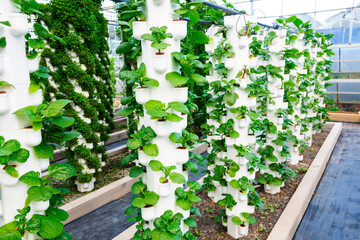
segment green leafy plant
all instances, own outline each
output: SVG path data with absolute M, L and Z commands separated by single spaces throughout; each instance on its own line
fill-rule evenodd
M 255 224 L 257 223 L 256 219 L 250 214 L 246 212 L 244 212 L 240 214 L 240 218 L 239 216 L 235 216 L 230 220 L 235 224 L 241 226 L 245 226 L 246 223 Z
M 160 183 L 166 183 L 170 180 L 169 179 L 174 183 L 178 184 L 182 184 L 186 182 L 186 180 L 185 178 L 181 173 L 171 172 L 176 169 L 176 166 L 164 166 L 160 161 L 156 160 L 151 160 L 149 163 L 150 168 L 154 171 L 159 172 L 157 171 L 162 171 L 164 175 L 164 176 L 159 178 Z
M 145 184 L 139 181 L 139 182 L 134 183 L 131 188 L 133 194 L 135 194 L 138 196 L 133 197 L 131 201 L 132 201 L 132 206 L 136 208 L 140 208 L 149 207 L 156 205 L 159 199 L 159 197 L 156 193 L 152 191 L 148 191 Z
M 9 162 L 15 162 L 22 163 L 26 162 L 30 155 L 29 151 L 21 147 L 20 143 L 16 140 L 14 139 L 6 141 L 4 137 L 0 136 L 0 164 L 5 166 L 4 169 L 9 175 L 15 178 L 16 178 L 20 175 L 16 169 L 16 165 L 9 165 Z
M 230 186 L 234 188 L 235 189 L 239 189 L 242 193 L 246 195 L 247 193 L 247 191 L 252 192 L 256 191 L 255 190 L 255 189 L 251 183 L 250 183 L 248 178 L 245 176 L 243 176 L 237 180 L 234 179 L 230 181 Z
M 0 238 L 5 239 L 21 240 L 23 235 L 27 232 L 38 235 L 46 239 L 67 239 L 71 240 L 72 238 L 68 233 L 63 232 L 64 226 L 61 222 L 66 220 L 68 218 L 68 214 L 62 209 L 55 208 L 55 206 L 60 204 L 64 200 L 62 194 L 70 192 L 66 189 L 57 189 L 47 183 L 54 181 L 48 178 L 51 178 L 57 180 L 65 180 L 76 175 L 76 171 L 72 166 L 65 164 L 58 164 L 54 165 L 50 165 L 48 169 L 50 173 L 45 177 L 41 177 L 39 172 L 30 171 L 20 177 L 19 180 L 30 186 L 27 193 L 28 195 L 24 209 L 18 209 L 19 214 L 15 216 L 15 220 L 0 227 Z M 27 216 L 31 209 L 29 205 L 31 201 L 50 201 L 50 207 L 45 211 L 45 215 L 34 214 L 29 220 Z
M 219 206 L 228 208 L 231 211 L 234 206 L 238 204 L 237 203 L 231 194 L 222 194 L 224 197 L 225 195 L 225 197 L 217 202 L 219 205 Z
M 135 150 L 140 149 L 144 151 L 144 153 L 150 156 L 157 156 L 158 154 L 158 148 L 156 144 L 151 143 L 152 140 L 157 136 L 153 129 L 150 126 L 146 127 L 143 124 L 142 127 L 135 133 L 131 134 L 131 139 L 127 140 L 126 146 L 131 150 Z
M 155 79 L 154 79 L 147 77 L 146 76 L 146 67 L 144 63 L 141 63 L 138 69 L 132 71 L 128 70 L 127 70 L 120 72 L 120 78 L 126 79 L 128 84 L 133 84 L 133 87 L 134 89 L 138 87 L 145 88 L 149 86 L 156 87 L 160 86 L 159 85 L 159 82 Z
M 199 137 L 196 134 L 188 132 L 185 128 L 182 132 L 182 134 L 180 134 L 176 132 L 171 133 L 169 136 L 170 141 L 174 143 L 180 143 L 182 148 L 184 149 L 189 148 L 193 148 L 193 145 L 199 141 Z
M 168 80 L 172 84 L 176 86 L 189 86 L 191 90 L 196 85 L 201 86 L 208 82 L 205 77 L 195 72 L 204 68 L 203 63 L 199 61 L 199 57 L 191 54 L 185 55 L 180 52 L 172 52 L 171 54 L 173 58 L 180 66 L 180 73 L 177 71 L 170 72 L 165 75 L 166 80 Z
M 166 32 L 167 28 L 166 26 L 161 26 L 163 27 L 152 27 L 150 28 L 151 34 L 147 33 L 142 35 L 141 38 L 152 42 L 151 47 L 152 47 L 158 50 L 158 53 L 161 53 L 161 50 L 163 50 L 167 48 L 170 44 L 163 42 L 164 40 L 168 38 L 172 38 L 172 34 Z
M 2 89 L 6 87 L 16 88 L 13 86 L 13 85 L 5 81 L 0 81 L 0 89 L 0 93 L 4 93 L 6 92 L 1 90 Z
M 281 186 L 283 182 L 283 180 L 281 178 L 275 177 L 271 174 L 267 173 L 264 173 L 264 175 L 258 178 L 257 181 L 262 184 L 267 184 L 275 186 Z
M 250 119 L 254 120 L 260 117 L 260 115 L 255 111 L 250 109 L 249 110 L 247 106 L 242 106 L 235 108 L 231 108 L 230 111 L 231 113 L 238 114 L 236 117 L 236 119 L 242 119 L 246 117 L 244 116 L 248 116 Z
M 226 123 L 224 123 L 220 124 L 219 128 L 216 129 L 217 133 L 222 134 L 228 137 L 233 138 L 238 138 L 240 136 L 238 132 L 234 130 L 234 120 L 230 118 L 231 119 L 228 119 Z
M 183 188 L 179 187 L 175 190 L 175 194 L 177 198 L 176 201 L 177 206 L 178 206 L 184 210 L 186 211 L 190 209 L 191 207 L 191 203 L 196 203 L 201 202 L 201 198 L 197 196 L 196 197 L 196 192 L 200 191 L 202 188 L 202 187 L 198 182 L 194 181 L 188 181 L 187 184 L 189 187 L 189 189 L 185 191 Z
M 183 104 L 179 102 L 171 102 L 166 105 L 160 101 L 156 100 L 149 100 L 145 105 L 146 112 L 151 116 L 151 119 L 157 119 L 161 121 L 165 121 L 167 120 L 173 122 L 178 122 L 182 120 L 183 118 L 173 113 L 169 113 L 168 110 L 172 109 L 180 113 L 189 114 L 189 109 Z
M 157 217 L 154 221 L 154 227 L 156 227 L 152 230 L 151 235 L 152 239 L 156 240 L 169 239 L 181 239 L 182 235 L 183 235 L 180 227 L 183 216 L 181 213 L 172 214 L 174 213 L 170 210 L 166 210 L 163 215 L 158 218 Z

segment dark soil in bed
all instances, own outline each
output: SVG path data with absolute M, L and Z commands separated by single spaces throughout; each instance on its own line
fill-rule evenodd
M 256 209 L 254 215 L 257 220 L 257 224 L 250 227 L 248 236 L 240 239 L 253 240 L 265 240 L 268 236 L 302 179 L 322 145 L 333 126 L 332 124 L 327 124 L 322 131 L 314 136 L 312 146 L 304 152 L 304 159 L 298 164 L 293 166 L 289 165 L 291 169 L 297 172 L 297 176 L 285 184 L 280 193 L 273 195 L 265 193 L 262 186 L 257 186 L 256 189 L 263 201 L 266 209 L 264 210 Z M 215 222 L 215 218 L 220 215 L 221 208 L 208 197 L 206 192 L 203 190 L 197 195 L 204 200 L 200 203 L 194 205 L 200 209 L 202 217 L 195 216 L 198 227 L 192 230 L 199 240 L 218 240 L 235 239 L 227 234 L 227 229 L 219 222 Z

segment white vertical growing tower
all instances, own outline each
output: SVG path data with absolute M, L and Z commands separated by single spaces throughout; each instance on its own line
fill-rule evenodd
M 266 118 L 276 126 L 278 132 L 282 130 L 283 118 L 277 114 L 277 109 L 287 109 L 289 104 L 283 101 L 284 91 L 282 87 L 282 79 L 278 77 L 267 75 L 268 83 L 267 87 L 270 92 L 269 99 L 272 99 L 268 102 L 267 109 Z M 288 76 L 284 74 L 285 59 L 281 59 L 280 51 L 284 49 L 285 45 L 286 29 L 282 29 L 280 30 L 273 30 L 276 34 L 277 37 L 273 39 L 272 43 L 269 45 L 269 49 L 271 57 L 267 63 L 282 69 L 281 74 L 286 82 Z M 277 163 L 281 163 L 286 161 L 286 158 L 281 155 L 282 147 L 271 141 L 273 141 L 278 137 L 278 133 L 272 134 L 267 134 L 266 144 L 273 147 L 275 150 L 273 154 L 277 157 L 278 160 Z M 277 186 L 269 184 L 264 184 L 265 192 L 273 194 L 280 192 L 280 189 L 283 184 L 281 186 Z M 261 172 L 266 172 L 276 177 L 281 177 L 279 173 L 268 168 Z M 266 159 L 266 165 L 273 163 Z
M 243 29 L 246 28 L 248 23 L 253 23 L 257 20 L 253 17 L 241 15 L 224 16 L 224 24 L 227 29 L 226 36 L 233 47 L 234 57 L 225 59 L 225 66 L 228 70 L 228 81 L 235 79 L 240 86 L 238 87 L 234 86 L 233 90 L 239 97 L 232 106 L 227 105 L 227 119 L 234 119 L 234 130 L 239 133 L 239 137 L 235 138 L 226 137 L 225 142 L 227 149 L 227 157 L 237 163 L 240 168 L 232 178 L 227 172 L 225 178 L 227 182 L 227 193 L 232 195 L 237 203 L 232 209 L 226 208 L 226 215 L 228 216 L 227 227 L 227 233 L 235 238 L 243 237 L 248 234 L 249 223 L 245 222 L 245 227 L 235 224 L 232 220 L 233 217 L 239 217 L 244 220 L 240 213 L 254 213 L 255 206 L 248 206 L 247 190 L 245 195 L 240 189 L 236 189 L 229 183 L 234 180 L 237 181 L 244 176 L 250 181 L 255 178 L 255 170 L 251 175 L 248 170 L 248 160 L 243 156 L 239 156 L 239 152 L 235 149 L 234 145 L 250 146 L 254 149 L 256 140 L 254 135 L 249 135 L 249 126 L 251 122 L 250 118 L 246 115 L 241 119 L 236 118 L 238 114 L 230 112 L 230 109 L 237 108 L 244 106 L 248 109 L 255 109 L 256 105 L 256 98 L 248 98 L 249 93 L 245 90 L 250 81 L 247 74 L 243 74 L 244 67 L 248 67 L 250 63 L 249 46 L 251 39 L 246 36 L 242 36 L 238 33 Z
M 302 119 L 306 116 L 301 113 L 302 96 L 305 94 L 301 93 L 301 97 L 297 102 L 293 104 L 293 110 L 294 110 L 293 114 L 287 116 L 294 124 L 290 129 L 296 137 L 300 140 L 304 140 L 304 136 L 301 132 L 301 128 L 300 124 L 296 120 L 296 116 Z M 305 74 L 308 72 L 304 68 L 304 64 L 305 58 L 302 54 L 299 58 L 293 60 L 296 65 L 297 65 L 297 69 L 291 70 L 289 76 L 293 83 L 295 83 L 295 87 L 293 89 L 295 92 L 299 90 L 299 86 L 301 82 L 301 78 L 299 74 Z M 303 156 L 299 153 L 299 146 L 294 146 L 292 143 L 290 148 L 291 156 L 291 160 L 288 162 L 292 165 L 295 165 L 299 163 L 299 161 L 303 160 Z M 305 50 L 304 34 L 297 34 L 297 38 L 294 42 L 290 44 L 290 47 L 298 49 L 300 53 Z
M 5 48 L 0 48 L 0 80 L 10 83 L 15 88 L 9 87 L 0 90 L 0 136 L 4 137 L 5 141 L 16 139 L 21 145 L 21 147 L 26 149 L 31 153 L 28 159 L 25 163 L 9 162 L 18 172 L 20 176 L 30 171 L 40 172 L 47 169 L 49 163 L 49 159 L 40 159 L 35 156 L 33 148 L 41 143 L 41 130 L 35 132 L 31 127 L 32 123 L 27 118 L 12 114 L 12 113 L 21 108 L 31 105 L 38 105 L 42 103 L 42 94 L 40 90 L 33 94 L 29 94 L 30 77 L 29 74 L 38 70 L 38 64 L 36 60 L 28 60 L 26 56 L 25 47 L 25 39 L 24 35 L 28 33 L 28 16 L 20 13 L 14 6 L 11 0 L 4 0 L 0 2 L 0 15 L 1 21 L 9 21 L 11 26 L 0 25 L 0 38 L 5 37 L 7 44 Z M 24 208 L 29 186 L 21 182 L 4 171 L 2 166 L 0 172 L 1 195 L 0 216 L 0 225 L 10 222 L 14 220 L 14 216 L 18 214 L 17 209 Z M 43 214 L 50 204 L 48 202 L 33 202 L 30 204 L 31 208 L 31 214 Z M 23 239 L 34 239 L 32 235 L 26 237 Z
M 226 115 L 221 117 L 219 122 L 212 119 L 207 119 L 207 124 L 217 129 L 223 124 L 227 123 L 230 119 L 234 120 L 233 130 L 240 134 L 237 136 L 228 136 L 225 134 L 225 140 L 226 152 L 222 151 L 218 152 L 214 163 L 208 166 L 211 175 L 213 175 L 214 168 L 221 165 L 228 169 L 227 160 L 232 160 L 239 167 L 234 174 L 225 173 L 224 178 L 226 182 L 226 186 L 222 185 L 219 181 L 211 181 L 216 188 L 208 193 L 210 198 L 216 202 L 224 198 L 224 194 L 229 194 L 238 203 L 234 206 L 226 207 L 227 221 L 223 221 L 223 225 L 228 227 L 227 233 L 235 238 L 247 236 L 249 224 L 247 221 L 243 227 L 235 223 L 231 220 L 235 217 L 239 218 L 244 221 L 242 213 L 253 213 L 255 209 L 254 206 L 249 206 L 247 194 L 248 190 L 244 193 L 238 188 L 234 188 L 230 182 L 237 182 L 243 177 L 248 178 L 247 183 L 255 178 L 255 171 L 251 175 L 248 170 L 248 160 L 238 152 L 234 145 L 245 147 L 248 146 L 254 147 L 255 143 L 255 135 L 249 135 L 249 128 L 250 120 L 246 113 L 243 118 L 237 119 L 238 113 L 232 110 L 243 108 L 252 109 L 256 108 L 256 98 L 248 98 L 249 93 L 245 90 L 250 81 L 247 74 L 243 74 L 244 67 L 250 67 L 249 49 L 249 45 L 251 41 L 247 36 L 241 36 L 240 31 L 246 28 L 247 24 L 251 22 L 256 22 L 255 18 L 241 15 L 224 16 L 224 25 L 226 28 L 226 42 L 232 46 L 229 50 L 233 53 L 231 57 L 222 57 L 221 61 L 223 61 L 227 72 L 227 80 L 230 84 L 234 79 L 236 84 L 232 86 L 231 94 L 235 94 L 238 98 L 231 106 L 226 103 Z M 223 40 L 222 34 L 217 34 L 220 28 L 212 26 L 208 31 L 209 36 L 214 40 L 206 46 L 206 50 L 211 56 Z M 216 71 L 212 71 L 210 76 L 206 76 L 209 82 L 218 81 L 223 78 Z M 212 140 L 220 140 L 223 136 L 216 135 L 214 136 L 208 136 L 208 141 L 213 144 Z M 220 63 L 218 58 L 213 57 L 209 58 L 213 65 Z M 207 107 L 208 113 L 216 109 L 213 107 Z M 209 147 L 212 153 L 213 146 Z M 215 97 L 212 91 L 212 97 Z
M 146 64 L 146 76 L 155 79 L 159 82 L 159 87 L 139 88 L 135 89 L 136 102 L 143 105 L 150 100 L 157 100 L 167 105 L 171 102 L 175 102 L 186 103 L 188 96 L 188 87 L 176 87 L 172 85 L 164 78 L 167 73 L 179 70 L 179 66 L 176 64 L 171 55 L 172 52 L 180 52 L 180 40 L 186 36 L 187 32 L 187 22 L 173 19 L 174 14 L 170 0 L 150 0 L 146 2 L 146 21 L 138 21 L 133 23 L 133 34 L 136 39 L 141 40 L 142 53 L 137 62 Z M 142 180 L 147 186 L 147 190 L 157 193 L 160 197 L 158 203 L 152 207 L 141 208 L 142 218 L 149 223 L 146 227 L 154 228 L 153 223 L 154 219 L 161 216 L 167 210 L 171 210 L 174 214 L 178 212 L 182 213 L 185 219 L 189 217 L 191 211 L 185 211 L 176 205 L 175 189 L 182 186 L 182 184 L 176 184 L 170 181 L 166 183 L 160 183 L 159 179 L 164 176 L 162 172 L 152 170 L 149 165 L 150 160 L 158 160 L 165 166 L 176 166 L 175 172 L 183 174 L 187 180 L 187 171 L 183 171 L 183 164 L 189 160 L 189 156 L 188 149 L 179 149 L 179 145 L 172 143 L 169 139 L 169 135 L 173 132 L 181 133 L 187 126 L 187 116 L 173 110 L 166 110 L 183 118 L 180 122 L 160 121 L 155 119 L 151 119 L 144 108 L 144 117 L 140 118 L 139 124 L 139 128 L 144 125 L 149 126 L 154 130 L 157 136 L 152 142 L 158 146 L 158 154 L 155 158 L 147 155 L 141 150 L 138 151 L 138 159 L 140 163 L 146 167 L 146 173 L 143 174 Z M 171 45 L 159 53 L 158 50 L 151 46 L 151 41 L 142 39 L 141 36 L 146 33 L 151 33 L 150 28 L 166 26 L 168 33 L 172 33 L 172 38 L 167 38 L 164 42 Z M 185 224 L 181 224 L 182 232 L 184 233 L 189 229 Z

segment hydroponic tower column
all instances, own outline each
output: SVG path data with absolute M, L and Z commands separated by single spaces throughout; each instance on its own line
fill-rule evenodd
M 148 0 L 146 3 L 146 21 L 138 21 L 133 23 L 133 34 L 136 39 L 141 40 L 142 54 L 138 60 L 138 65 L 144 63 L 146 67 L 146 76 L 155 79 L 160 83 L 158 87 L 139 88 L 135 89 L 136 101 L 140 104 L 144 105 L 150 100 L 155 100 L 160 101 L 167 106 L 171 102 L 186 103 L 188 96 L 188 87 L 176 87 L 164 78 L 167 73 L 179 70 L 179 66 L 176 64 L 171 55 L 172 52 L 180 52 L 180 40 L 186 36 L 187 30 L 187 23 L 177 19 L 173 21 L 173 10 L 170 0 Z M 152 160 L 158 160 L 165 166 L 174 166 L 177 168 L 173 172 L 183 174 L 187 180 L 187 171 L 183 171 L 183 164 L 189 160 L 189 156 L 188 149 L 180 149 L 178 144 L 172 143 L 169 139 L 169 135 L 173 132 L 181 133 L 187 126 L 187 115 L 168 109 L 167 111 L 175 114 L 184 119 L 178 122 L 174 122 L 167 120 L 163 121 L 156 119 L 151 119 L 144 107 L 144 117 L 140 117 L 139 128 L 143 126 L 150 126 L 158 136 L 151 142 L 157 145 L 159 154 L 155 157 L 151 157 L 147 155 L 141 150 L 138 151 L 138 158 L 139 162 L 146 167 L 146 173 L 143 174 L 142 180 L 147 186 L 147 190 L 155 192 L 160 198 L 155 206 L 141 208 L 142 218 L 149 223 L 144 227 L 154 228 L 153 223 L 154 219 L 160 217 L 166 210 L 171 210 L 174 214 L 178 212 L 182 213 L 185 219 L 189 217 L 190 211 L 186 211 L 177 206 L 175 192 L 176 188 L 182 187 L 182 184 L 177 184 L 169 180 L 168 182 L 162 183 L 158 180 L 165 175 L 160 171 L 153 171 L 148 164 Z M 167 28 L 166 32 L 172 34 L 172 38 L 167 38 L 164 42 L 170 44 L 167 48 L 160 51 L 151 46 L 152 42 L 141 38 L 144 33 L 151 33 L 150 28 L 166 26 Z M 181 229 L 183 234 L 189 229 L 185 224 L 181 224 Z
M 31 128 L 32 124 L 30 120 L 20 115 L 12 114 L 16 111 L 30 105 L 38 105 L 42 103 L 42 95 L 41 90 L 29 95 L 30 78 L 29 73 L 34 72 L 38 70 L 38 65 L 36 60 L 28 60 L 26 56 L 25 47 L 25 36 L 28 32 L 28 16 L 20 13 L 18 9 L 14 6 L 11 0 L 4 0 L 0 2 L 0 15 L 1 21 L 9 21 L 12 26 L 8 26 L 0 24 L 0 38 L 5 37 L 7 43 L 5 48 L 0 48 L 0 79 L 7 82 L 12 85 L 5 88 L 0 88 L 0 136 L 4 137 L 6 141 L 13 139 L 17 140 L 21 144 L 21 148 L 27 149 L 31 155 L 25 163 L 21 163 L 14 161 L 8 163 L 8 165 L 14 166 L 19 173 L 19 177 L 30 171 L 40 172 L 47 169 L 49 163 L 49 159 L 40 159 L 35 156 L 33 148 L 41 143 L 41 130 L 35 131 Z M 4 171 L 4 164 L 0 170 L 1 197 L 0 212 L 0 225 L 10 222 L 14 220 L 14 216 L 18 214 L 17 209 L 22 209 L 24 208 L 29 186 L 19 181 L 19 178 L 13 177 Z M 30 216 L 35 213 L 38 214 L 43 214 L 50 204 L 48 202 L 33 202 L 30 204 L 31 210 Z M 33 236 L 26 236 L 22 239 L 34 239 Z M 0 145 L 4 144 L 0 141 Z

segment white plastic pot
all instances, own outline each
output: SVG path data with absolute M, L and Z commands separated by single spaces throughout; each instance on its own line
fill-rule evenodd
M 28 33 L 28 22 L 27 15 L 26 15 L 19 13 L 13 13 L 8 15 L 9 21 L 11 24 L 11 26 L 10 31 L 12 35 L 16 37 L 23 36 Z
M 165 71 L 167 68 L 167 57 L 164 53 L 158 54 L 160 53 L 156 53 L 153 57 L 153 66 L 155 71 L 160 74 L 165 72 Z
M 154 130 L 159 137 L 165 137 L 169 136 L 172 131 L 171 127 L 170 129 L 170 125 L 169 121 L 160 121 L 156 120 L 154 124 Z
M 32 201 L 31 204 L 31 209 L 35 212 L 39 214 L 40 213 L 41 213 L 45 212 L 48 208 L 50 204 L 49 205 L 49 201 Z
M 29 129 L 22 129 L 23 135 L 22 137 L 24 138 L 26 146 L 30 147 L 34 147 L 40 144 L 42 140 L 41 130 L 40 132 L 40 130 L 36 131 L 35 131 L 31 128 Z
M 75 182 L 77 186 L 77 190 L 80 192 L 88 192 L 93 190 L 94 188 L 94 183 L 96 180 L 95 178 L 91 178 L 93 179 L 89 182 L 83 183 L 79 183 L 81 182 L 75 181 Z
M 188 97 L 188 88 L 186 87 L 177 87 L 171 90 L 174 92 L 174 101 L 182 103 L 185 103 L 187 101 Z
M 239 124 L 240 128 L 244 128 L 248 125 L 247 124 L 246 118 L 243 118 L 239 120 Z
M 267 106 L 267 110 L 270 111 L 275 111 L 276 107 L 275 104 L 269 103 Z
M 228 222 L 224 222 L 223 218 L 222 217 L 222 224 L 225 228 L 226 227 L 228 226 Z
M 248 233 L 248 224 L 245 224 L 245 226 L 239 226 L 239 234 L 242 236 L 246 236 Z
M 4 73 L 5 67 L 5 55 L 4 54 L 0 54 L 0 75 Z
M 186 210 L 186 211 L 181 208 L 178 206 L 176 206 L 176 212 L 178 212 L 182 214 L 184 218 L 182 219 L 185 219 L 189 217 L 190 215 L 190 210 Z
M 247 85 L 248 85 L 247 80 L 246 78 L 241 78 L 240 81 L 239 85 L 240 83 L 240 89 L 246 89 Z
M 240 201 L 243 201 L 247 200 L 247 194 L 245 194 L 241 192 L 239 192 L 239 197 Z
M 229 210 L 229 208 L 226 208 L 226 215 L 229 217 L 231 217 L 235 215 L 235 209 L 233 206 L 232 210 Z
M 248 161 L 245 157 L 240 157 L 236 158 L 238 159 L 238 164 L 242 166 L 243 166 L 247 165 Z
M 154 206 L 150 206 L 150 207 L 141 208 L 141 214 L 142 218 L 146 221 L 151 221 L 149 220 L 155 219 L 156 209 Z
M 164 2 L 164 0 L 152 0 L 155 5 L 159 6 L 163 4 Z
M 235 58 L 233 57 L 229 57 L 231 58 L 225 58 L 224 60 L 225 66 L 228 70 L 232 70 L 234 68 L 235 64 Z
M 37 106 L 41 104 L 42 104 L 43 100 L 43 97 L 42 90 L 40 89 L 35 92 L 31 94 L 30 93 L 31 101 L 32 105 Z
M 2 184 L 9 187 L 11 186 L 15 186 L 19 181 L 18 182 L 18 178 L 15 178 L 6 173 L 5 170 L 4 170 L 0 172 L 0 180 L 1 184 Z
M 177 40 L 180 40 L 186 37 L 187 33 L 187 22 L 183 20 L 176 20 L 178 21 L 173 21 L 173 24 L 172 22 L 175 31 L 171 34 L 173 34 L 173 38 Z
M 133 24 L 133 36 L 138 40 L 142 40 L 141 37 L 141 36 L 149 31 L 148 26 L 148 22 L 146 21 L 134 21 Z
M 158 194 L 162 197 L 166 197 L 170 195 L 171 189 L 171 184 L 169 179 L 167 183 L 159 183 L 158 186 Z
M 266 193 L 275 194 L 280 192 L 281 191 L 280 186 L 277 186 L 266 184 L 265 183 L 264 188 Z
M 35 72 L 39 69 L 39 65 L 40 57 L 38 56 L 34 59 L 28 59 L 29 73 L 31 73 Z
M 176 154 L 173 156 L 176 158 L 176 162 L 180 164 L 185 164 L 189 159 L 189 150 L 185 148 L 186 149 L 178 148 L 176 150 Z
M 285 120 L 281 117 L 278 117 L 277 119 L 277 123 L 280 125 L 282 125 L 284 121 Z
M 236 138 L 225 137 L 225 142 L 226 146 L 234 146 L 232 145 L 236 144 Z
M 138 151 L 138 157 L 139 163 L 143 164 L 141 165 L 147 166 L 152 159 L 154 159 L 154 157 L 148 156 L 148 155 L 143 152 L 145 151 L 139 150 Z
M 0 92 L 0 115 L 6 114 L 10 110 L 10 106 L 9 99 L 10 97 L 8 93 L 3 93 L 1 94 Z
M 148 88 L 139 88 L 139 87 L 134 90 L 135 92 L 135 96 L 137 103 L 141 104 L 145 104 L 147 102 L 151 99 L 151 90 Z
M 249 38 L 248 40 L 247 36 L 241 36 L 239 39 L 238 43 L 238 47 L 241 49 L 242 49 L 248 46 L 249 44 Z

